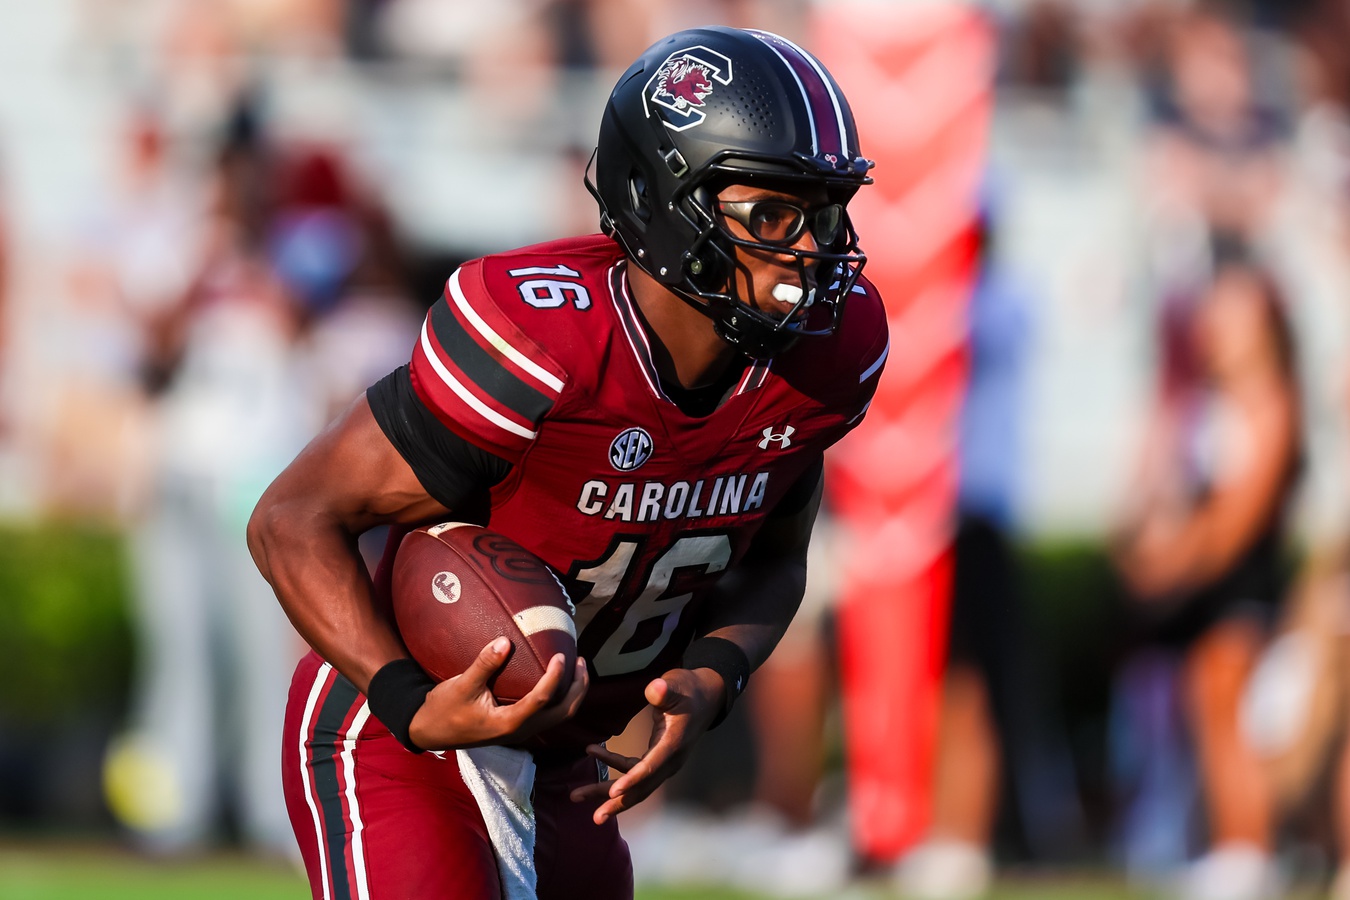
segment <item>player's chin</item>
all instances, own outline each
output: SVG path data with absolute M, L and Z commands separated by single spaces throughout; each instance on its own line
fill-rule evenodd
M 754 306 L 760 313 L 778 323 L 787 319 L 796 307 L 796 303 L 791 294 L 787 299 L 782 299 L 769 290 L 756 293 Z M 782 286 L 775 284 L 775 289 Z
M 787 322 L 790 318 L 801 319 L 801 312 L 795 302 L 786 302 L 772 298 L 761 301 L 758 307 L 760 312 L 773 321 L 775 325 Z M 794 316 L 794 312 L 799 314 Z

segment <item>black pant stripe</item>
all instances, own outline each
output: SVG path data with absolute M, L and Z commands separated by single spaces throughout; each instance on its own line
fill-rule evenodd
M 351 900 L 354 896 L 348 873 L 346 850 L 351 828 L 338 775 L 338 755 L 343 726 L 353 707 L 362 697 L 349 680 L 339 673 L 315 721 L 310 762 L 314 787 L 320 806 L 327 846 L 327 856 L 333 889 L 332 900 Z

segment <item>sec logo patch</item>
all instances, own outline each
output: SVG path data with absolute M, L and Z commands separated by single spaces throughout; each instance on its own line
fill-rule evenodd
M 639 468 L 651 457 L 653 449 L 653 442 L 649 433 L 638 427 L 632 427 L 620 433 L 611 444 L 609 450 L 609 458 L 612 465 L 616 470 L 626 472 Z

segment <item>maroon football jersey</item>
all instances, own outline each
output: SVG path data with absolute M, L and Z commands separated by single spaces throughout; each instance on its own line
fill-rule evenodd
M 411 360 L 411 380 L 418 397 L 444 424 L 465 439 L 513 463 L 511 474 L 492 491 L 491 526 L 533 551 L 565 577 L 576 605 L 579 649 L 590 667 L 592 686 L 578 716 L 549 737 L 552 744 L 599 741 L 619 732 L 642 706 L 645 684 L 678 662 L 693 633 L 705 590 L 742 557 L 768 513 L 820 454 L 861 420 L 874 391 L 888 348 L 886 316 L 876 291 L 862 279 L 850 295 L 839 333 L 827 338 L 805 338 L 781 357 L 753 362 L 720 408 L 701 419 L 683 413 L 663 392 L 645 331 L 629 292 L 624 254 L 612 239 L 596 235 L 540 245 L 469 262 L 450 276 L 443 298 L 430 310 Z

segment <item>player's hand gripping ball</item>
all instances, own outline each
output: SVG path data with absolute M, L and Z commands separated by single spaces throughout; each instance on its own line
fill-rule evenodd
M 403 538 L 393 565 L 392 596 L 397 626 L 412 657 L 436 680 L 446 680 L 463 672 L 492 640 L 504 635 L 513 643 L 507 662 L 488 684 L 499 702 L 511 703 L 526 695 L 542 677 L 552 656 L 564 653 L 564 676 L 553 699 L 561 698 L 570 685 L 575 667 L 576 649 L 575 610 L 559 579 L 545 563 L 509 538 L 474 524 L 446 523 L 416 529 Z

